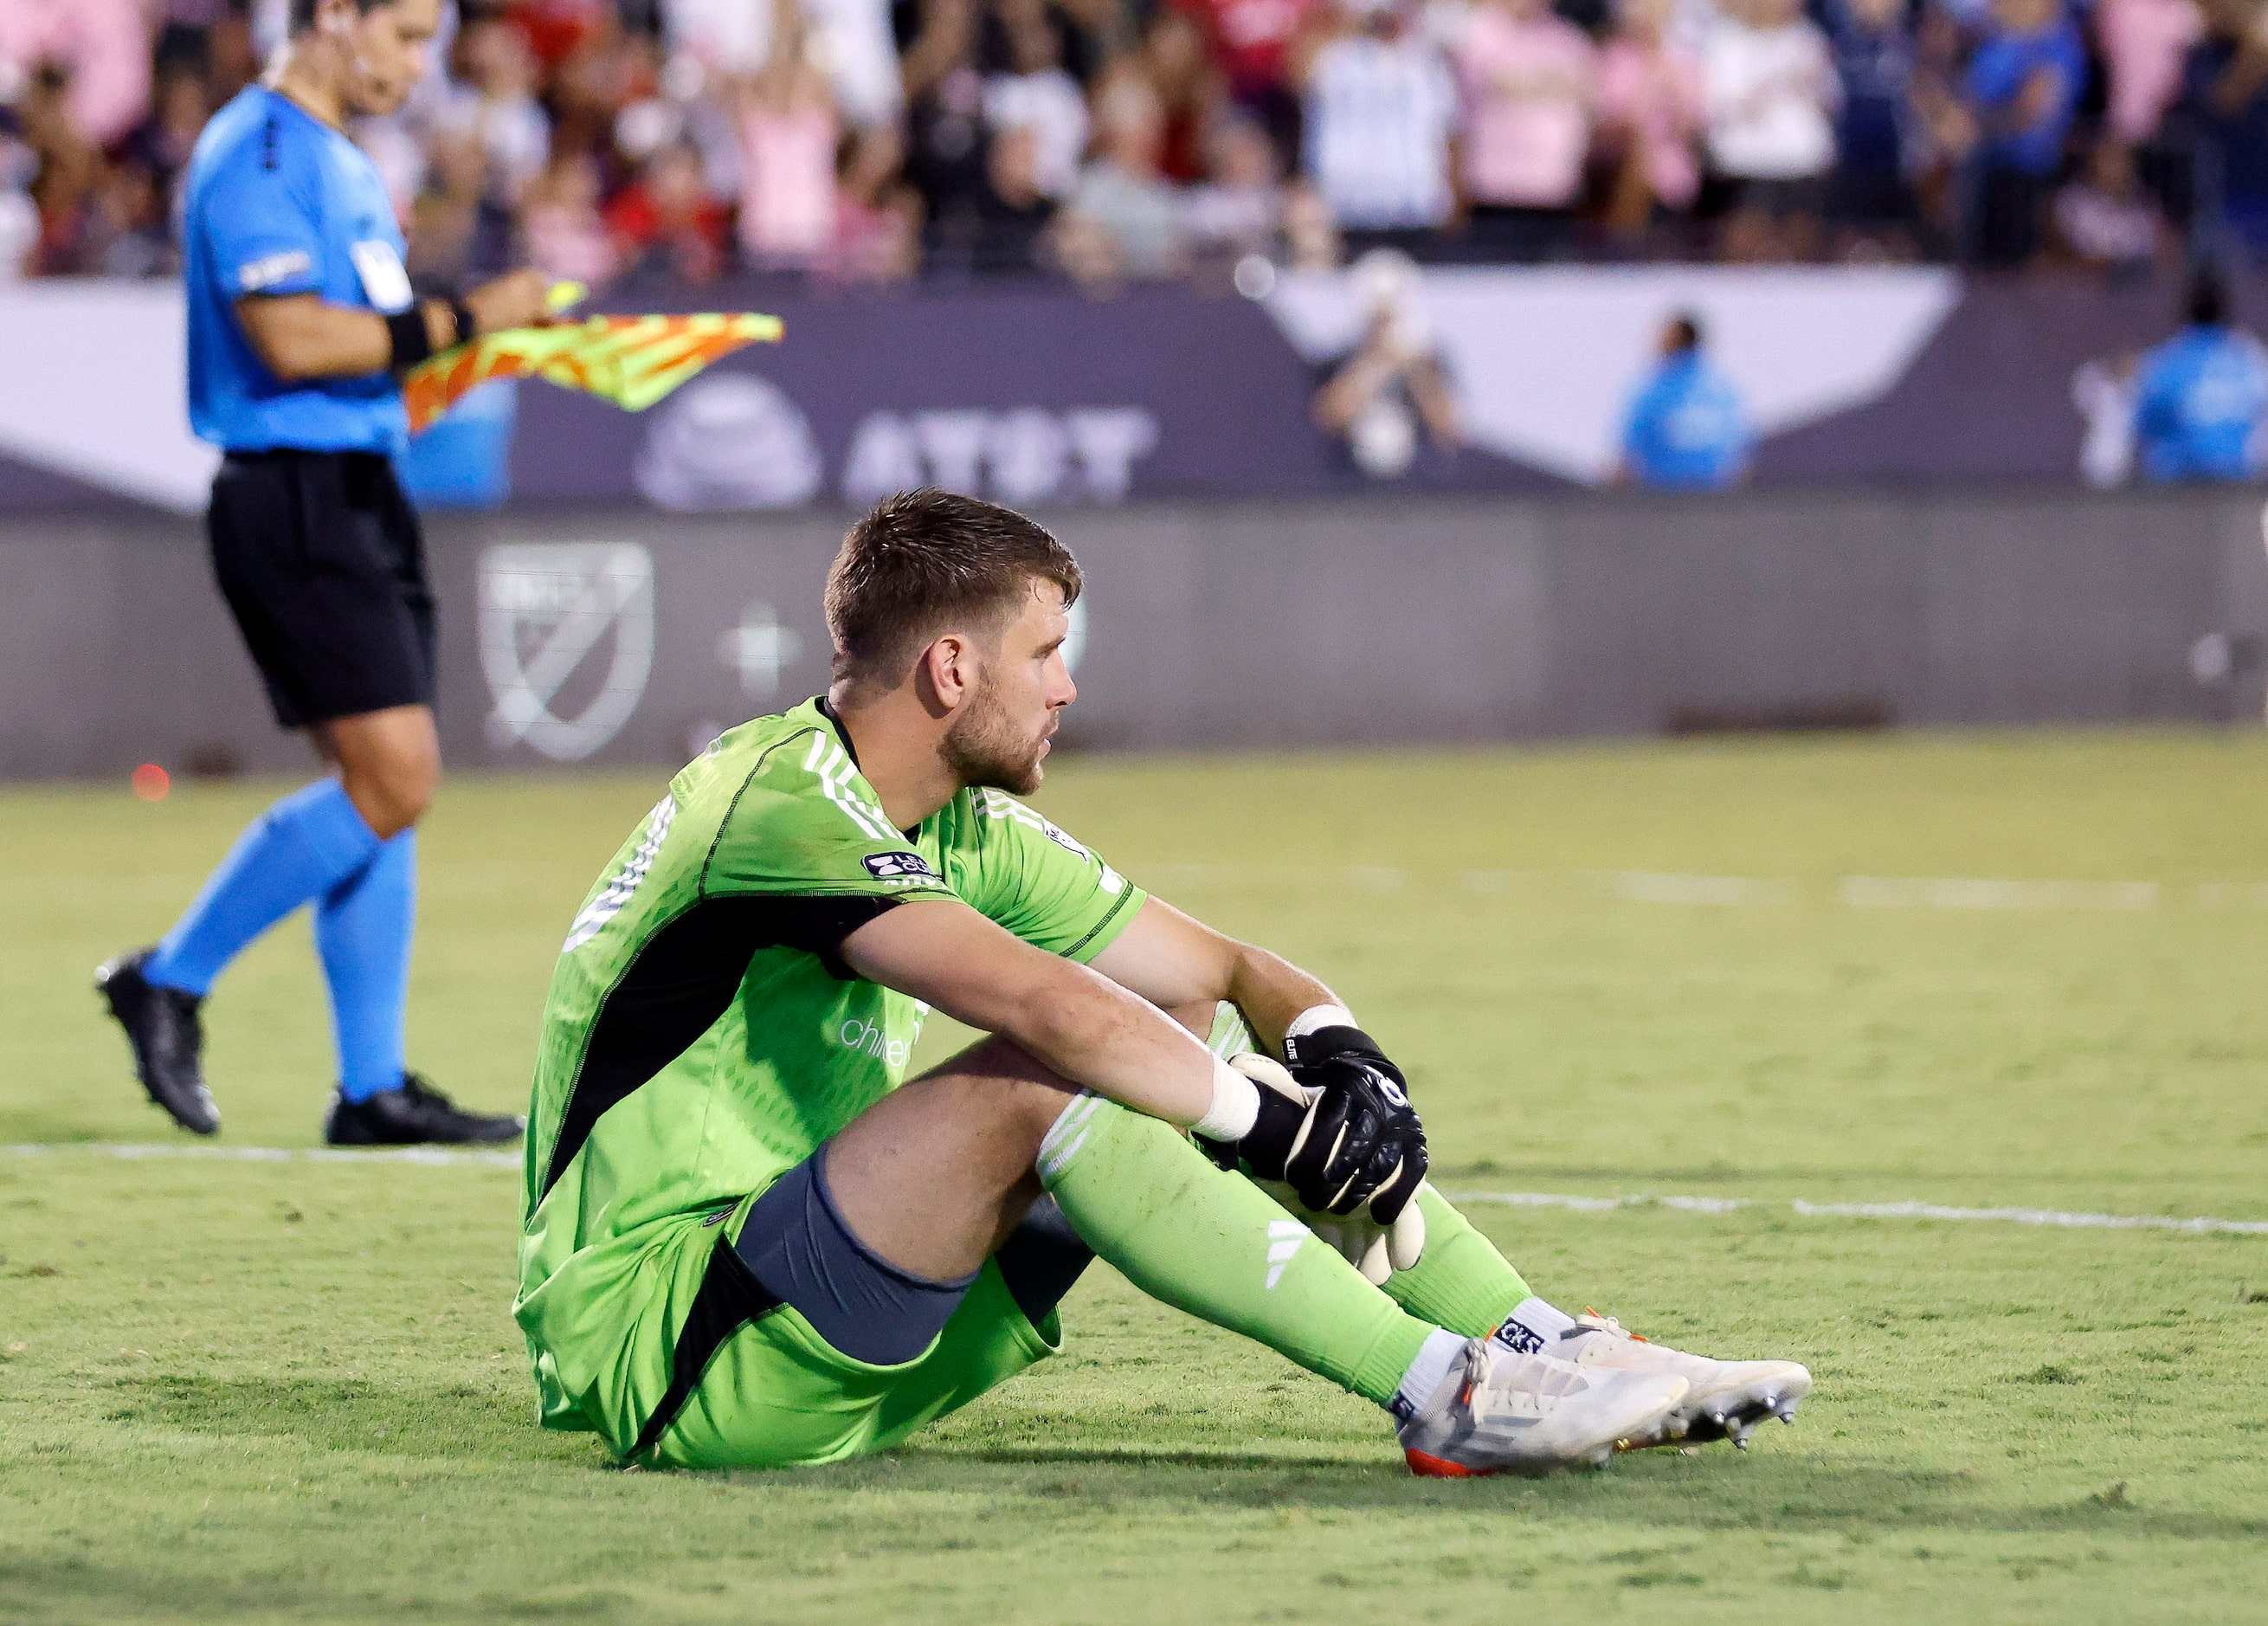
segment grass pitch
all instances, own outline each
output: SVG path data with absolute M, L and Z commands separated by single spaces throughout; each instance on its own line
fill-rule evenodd
M 1539 1483 L 1410 1482 L 1376 1414 L 1256 1349 L 1149 1304 L 1098 1267 L 1073 1296 L 1068 1353 L 887 1458 L 775 1476 L 620 1474 L 586 1438 L 539 1433 L 510 1303 L 517 1177 L 492 1167 L 119 1158 L 102 1145 L 180 1142 L 136 1091 L 85 980 L 99 957 L 154 935 L 274 786 L 191 787 L 153 806 L 106 787 L 0 794 L 13 928 L 0 942 L 0 1142 L 47 1148 L 0 1155 L 0 1620 L 1145 1621 L 1149 1620 L 2209 1621 L 2268 1615 L 2268 1237 L 1803 1216 L 1791 1199 L 2268 1219 L 2268 1013 L 2257 972 L 2268 950 L 2268 755 L 2255 735 L 2124 734 L 1233 759 L 1069 759 L 1040 804 L 1161 894 L 1322 971 L 1409 1067 L 1448 1191 L 1750 1198 L 1744 1208 L 1471 1208 L 1545 1295 L 1697 1349 L 1805 1358 L 1820 1381 L 1795 1430 Z M 549 964 L 578 898 L 661 776 L 458 781 L 428 825 L 411 1054 L 446 1088 L 491 1108 L 519 1100 Z M 331 1073 L 306 928 L 288 926 L 230 972 L 208 1012 L 225 1147 L 310 1147 Z

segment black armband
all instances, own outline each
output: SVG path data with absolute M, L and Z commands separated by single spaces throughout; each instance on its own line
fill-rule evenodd
M 422 302 L 413 302 L 408 309 L 385 316 L 390 344 L 389 371 L 405 372 L 428 358 L 434 351 Z
M 452 315 L 453 329 L 452 348 L 470 343 L 477 335 L 477 321 L 471 308 L 459 297 L 451 293 L 446 300 Z

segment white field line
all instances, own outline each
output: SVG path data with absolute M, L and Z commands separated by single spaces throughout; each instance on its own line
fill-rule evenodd
M 2156 883 L 1902 878 L 1850 876 L 1839 882 L 1837 896 L 1844 905 L 1859 907 L 2005 910 L 2009 909 L 2074 909 L 2146 911 L 2158 906 L 2161 890 Z
M 1962 1208 L 1911 1201 L 1892 1203 L 1814 1203 L 1797 1198 L 1784 1205 L 1800 1216 L 2006 1223 L 2065 1228 L 2167 1231 L 2196 1234 L 2268 1235 L 2268 1222 L 2115 1215 L 2015 1207 Z M 6 1146 L 0 1152 L 26 1157 L 79 1153 L 127 1160 L 180 1159 L 276 1163 L 349 1163 L 519 1168 L 522 1159 L 515 1153 L 417 1148 L 388 1149 L 302 1149 L 73 1142 Z M 1781 1206 L 1777 1201 L 1681 1195 L 1594 1196 L 1564 1194 L 1470 1191 L 1443 1194 L 1454 1202 L 1600 1213 L 1647 1208 L 1712 1215 Z
M 1621 897 L 1634 901 L 1661 904 L 1735 905 L 1793 902 L 1797 897 L 1795 883 L 1786 880 L 1655 872 L 1618 872 L 1609 878 L 1612 889 Z
M 2239 1221 L 2206 1217 L 2183 1218 L 2161 1216 L 2131 1216 L 2014 1207 L 1963 1208 L 1911 1201 L 1890 1203 L 1815 1203 L 1794 1198 L 1785 1206 L 1800 1216 L 2003 1223 L 2062 1228 L 2169 1231 L 2195 1234 L 2268 1235 L 2268 1221 Z M 1781 1206 L 1775 1201 L 1675 1195 L 1601 1197 L 1552 1194 L 1490 1192 L 1444 1193 L 1451 1202 L 1603 1212 L 1628 1208 L 1659 1208 L 1707 1214 Z

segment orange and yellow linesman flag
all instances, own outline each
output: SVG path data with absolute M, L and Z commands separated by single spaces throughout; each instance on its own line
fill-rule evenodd
M 401 386 L 411 434 L 421 432 L 473 388 L 497 377 L 530 376 L 598 396 L 630 411 L 643 411 L 711 363 L 751 343 L 779 341 L 784 325 L 776 316 L 741 313 L 679 315 L 591 316 L 581 322 L 502 331 L 431 358 L 408 373 Z

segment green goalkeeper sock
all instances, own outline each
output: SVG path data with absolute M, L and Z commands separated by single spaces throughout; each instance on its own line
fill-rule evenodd
M 1039 1176 L 1083 1241 L 1145 1293 L 1196 1317 L 1264 1343 L 1296 1364 L 1386 1407 L 1435 1327 L 1410 1316 L 1242 1176 L 1222 1172 L 1168 1124 L 1094 1096 L 1082 1096 L 1065 1110 L 1041 1146 Z
M 1494 1332 L 1532 1292 L 1528 1284 L 1495 1246 L 1430 1185 L 1421 1187 L 1417 1200 L 1425 1223 L 1425 1250 L 1415 1268 L 1391 1275 L 1382 1290 L 1411 1314 L 1467 1337 L 1482 1337 Z

